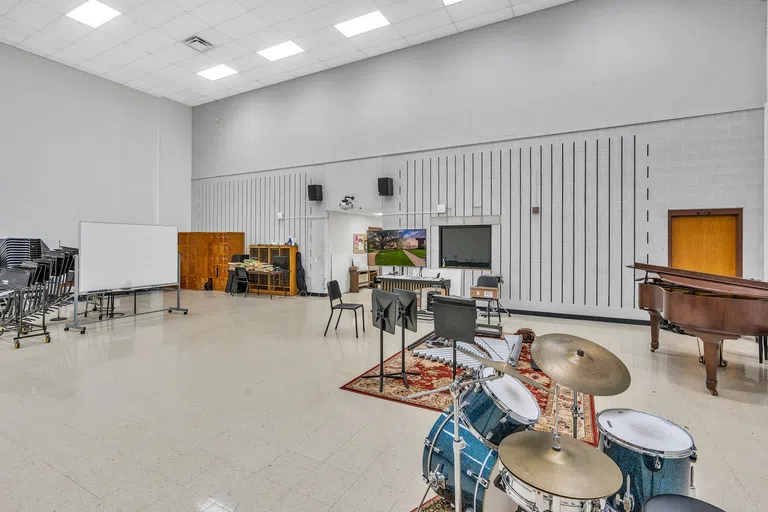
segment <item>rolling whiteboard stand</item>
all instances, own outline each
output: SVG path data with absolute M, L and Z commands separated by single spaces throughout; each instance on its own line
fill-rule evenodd
M 75 312 L 73 323 L 65 325 L 64 331 L 68 331 L 71 329 L 80 330 L 80 334 L 85 334 L 86 330 L 86 326 L 79 323 L 77 313 L 80 294 L 77 292 L 79 283 L 79 259 L 77 255 L 75 257 L 75 290 L 73 307 Z M 176 285 L 176 307 L 167 308 L 168 314 L 177 311 L 187 315 L 189 310 L 181 307 L 181 298 L 180 259 L 181 255 L 179 253 L 178 258 L 178 281 Z M 129 291 L 133 291 L 134 295 L 134 314 L 126 314 L 121 318 L 133 317 L 167 311 L 162 309 L 138 313 L 136 303 L 136 294 L 137 290 L 113 290 L 122 292 Z M 115 319 L 108 316 L 105 320 L 110 319 Z M 150 288 L 141 288 L 145 290 Z M 90 324 L 95 322 L 87 322 Z M 88 304 L 86 301 L 86 308 Z M 106 290 L 104 293 L 108 293 Z

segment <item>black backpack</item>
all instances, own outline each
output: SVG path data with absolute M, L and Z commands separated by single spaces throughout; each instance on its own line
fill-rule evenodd
M 297 287 L 301 296 L 307 295 L 307 289 L 305 272 L 304 268 L 302 264 L 302 260 L 301 253 L 297 251 L 296 260 L 296 273 Z

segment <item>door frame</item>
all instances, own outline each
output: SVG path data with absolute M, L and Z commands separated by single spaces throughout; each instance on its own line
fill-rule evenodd
M 668 210 L 668 266 L 672 266 L 672 226 L 673 218 L 677 217 L 700 216 L 731 216 L 735 215 L 737 217 L 736 234 L 736 269 L 737 277 L 742 277 L 743 269 L 743 208 L 715 208 L 711 209 L 692 209 Z

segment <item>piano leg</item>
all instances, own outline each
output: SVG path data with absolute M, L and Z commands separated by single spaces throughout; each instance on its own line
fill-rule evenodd
M 649 310 L 650 317 L 651 337 L 651 352 L 655 352 L 659 347 L 659 335 L 660 331 L 661 315 L 657 312 Z
M 717 372 L 719 353 L 719 345 L 722 340 L 717 338 L 704 335 L 699 335 L 703 342 L 704 352 L 704 362 L 706 369 L 706 385 L 712 395 L 716 396 L 718 395 L 717 386 Z

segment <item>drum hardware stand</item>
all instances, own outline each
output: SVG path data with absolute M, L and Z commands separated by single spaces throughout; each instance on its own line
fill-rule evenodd
M 579 419 L 583 420 L 584 418 L 583 407 L 579 405 L 578 400 L 579 395 L 578 391 L 574 389 L 573 392 L 573 403 L 571 408 L 572 412 L 573 424 L 573 435 L 574 439 L 578 439 L 578 423 Z
M 453 444 L 454 466 L 455 502 L 455 510 L 458 512 L 463 512 L 461 491 L 461 452 L 466 446 L 465 441 L 461 438 L 459 425 L 460 417 L 460 397 L 462 388 L 468 387 L 483 382 L 497 379 L 501 376 L 496 373 L 490 376 L 474 380 L 462 381 L 460 377 L 455 379 L 450 385 L 439 388 L 402 397 L 401 400 L 411 400 L 445 391 L 450 391 L 453 398 L 453 417 L 454 427 Z M 420 510 L 427 495 L 429 488 L 433 485 L 430 481 L 418 510 Z M 456 366 L 456 349 L 454 344 L 454 373 Z
M 627 475 L 626 491 L 623 497 L 622 497 L 621 493 L 617 493 L 614 499 L 614 504 L 618 507 L 622 507 L 624 512 L 630 512 L 634 508 L 635 504 L 635 497 L 631 493 L 630 488 L 631 476 Z

